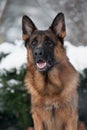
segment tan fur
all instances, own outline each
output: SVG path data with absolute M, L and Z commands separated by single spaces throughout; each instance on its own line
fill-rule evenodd
M 32 95 L 31 96 L 32 110 L 31 108 L 33 118 L 34 120 L 35 130 L 63 130 L 64 127 L 64 130 L 77 130 L 78 114 L 77 110 L 78 102 L 77 87 L 79 79 L 78 73 L 76 71 L 69 62 L 66 56 L 65 51 L 61 46 L 61 44 L 58 40 L 58 45 L 55 49 L 55 58 L 59 60 L 60 64 L 56 64 L 50 72 L 49 70 L 47 77 L 43 76 L 38 70 L 37 71 L 33 63 L 32 54 L 28 47 L 28 69 L 25 81 L 28 92 Z
M 34 24 L 31 19 L 26 16 L 23 16 L 22 22 L 23 38 L 25 40 L 27 49 L 27 72 L 25 80 L 25 84 L 28 91 L 31 95 L 31 111 L 34 122 L 34 130 L 84 130 L 84 125 L 78 121 L 78 99 L 77 88 L 79 81 L 79 76 L 77 72 L 74 68 L 70 63 L 66 55 L 65 49 L 63 47 L 63 40 L 66 34 L 65 25 L 64 15 L 63 13 L 59 13 L 55 18 L 53 21 L 52 25 L 50 26 L 48 30 L 43 31 L 39 31 Z M 48 50 L 52 47 L 50 52 L 48 56 L 52 56 L 51 51 L 53 52 L 53 58 L 56 60 L 52 61 L 53 65 L 51 67 L 47 72 L 43 73 L 39 71 L 35 65 L 34 59 L 35 61 L 34 54 L 35 48 L 38 49 L 43 49 L 41 48 L 45 46 L 45 51 L 47 47 L 48 47 L 47 50 Z M 50 38 L 51 42 L 48 40 L 46 44 L 46 36 Z M 48 46 L 46 46 L 49 44 L 54 46 Z M 33 45 L 34 49 L 32 49 L 32 47 L 29 47 Z M 36 44 L 32 44 L 35 43 L 32 41 L 36 41 Z M 40 58 L 40 54 L 39 52 L 39 56 Z M 54 42 L 55 43 L 55 47 L 54 44 Z M 41 54 L 42 56 L 42 51 Z

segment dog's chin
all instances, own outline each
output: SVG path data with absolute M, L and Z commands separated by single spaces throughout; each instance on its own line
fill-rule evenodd
M 36 66 L 38 70 L 38 71 L 43 72 L 45 72 L 49 70 L 52 66 L 51 64 L 45 61 L 40 61 L 42 62 L 38 62 L 37 61 Z

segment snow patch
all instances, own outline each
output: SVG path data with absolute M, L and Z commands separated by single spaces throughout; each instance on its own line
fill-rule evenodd
M 87 68 L 87 59 L 86 61 L 87 57 L 87 46 L 79 46 L 77 47 L 73 45 L 69 42 L 67 40 L 66 42 L 65 40 L 64 45 L 66 49 L 66 52 L 69 59 L 72 64 L 76 69 L 76 70 L 81 72 L 82 71 L 86 68 Z
M 6 57 L 1 60 L 0 66 L 0 70 L 4 70 L 3 69 L 10 71 L 12 69 L 17 68 L 15 69 L 20 69 L 21 65 L 25 64 L 26 62 L 26 48 L 24 46 L 23 41 L 17 40 L 15 41 L 15 45 L 9 44 L 11 43 L 5 43 L 4 45 L 4 42 L 1 46 L 0 44 L 0 50 L 3 49 L 3 50 L 2 52 L 6 53 L 4 52 L 6 51 L 7 53 L 11 53 L 10 54 L 6 56 Z M 5 48 L 6 49 L 6 50 L 5 51 L 4 49 Z M 7 49 L 6 48 L 9 48 Z
M 2 82 L 1 84 L 0 82 L 0 88 L 4 87 L 3 86 Z
M 15 80 L 16 79 L 12 79 L 10 80 L 6 83 L 10 86 L 12 86 L 16 85 L 21 84 L 21 81 Z
M 0 55 L 3 51 L 4 54 L 11 53 L 13 51 L 14 51 L 15 46 L 13 44 L 6 42 L 5 42 L 1 44 L 0 47 Z

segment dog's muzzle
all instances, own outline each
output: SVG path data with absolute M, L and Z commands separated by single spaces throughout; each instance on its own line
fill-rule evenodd
M 39 71 L 47 71 L 50 67 L 51 69 L 51 63 L 52 65 L 50 58 L 49 59 L 44 49 L 42 48 L 35 48 L 34 52 L 33 53 L 34 59 L 36 66 Z

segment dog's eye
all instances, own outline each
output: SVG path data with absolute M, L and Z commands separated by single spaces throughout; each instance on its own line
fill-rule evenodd
M 31 43 L 31 45 L 35 46 L 37 44 L 37 40 L 35 39 L 33 39 Z

